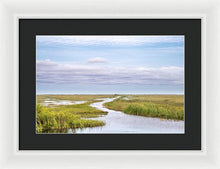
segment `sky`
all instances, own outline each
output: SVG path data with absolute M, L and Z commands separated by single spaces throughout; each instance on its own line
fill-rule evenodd
M 113 35 L 103 36 L 73 36 L 68 35 L 66 36 L 36 36 L 36 84 L 37 94 L 184 94 L 184 36 L 134 36 L 130 35 L 122 36 Z

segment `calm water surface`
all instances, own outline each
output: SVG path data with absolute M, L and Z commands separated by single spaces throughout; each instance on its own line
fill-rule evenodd
M 152 133 L 176 133 L 183 134 L 184 132 L 184 121 L 162 120 L 158 118 L 153 118 L 140 116 L 130 115 L 124 113 L 120 111 L 116 111 L 105 108 L 102 104 L 113 101 L 113 100 L 117 98 L 106 98 L 104 99 L 100 99 L 100 102 L 93 103 L 89 106 L 96 108 L 96 109 L 108 112 L 108 114 L 100 117 L 95 118 L 91 118 L 89 119 L 100 120 L 105 121 L 106 125 L 101 127 L 86 128 L 80 129 L 70 129 L 69 128 L 68 133 L 88 133 L 90 134 L 95 133 L 93 134 L 100 133 Z

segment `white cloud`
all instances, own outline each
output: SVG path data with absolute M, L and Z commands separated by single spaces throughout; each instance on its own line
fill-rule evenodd
M 40 84 L 88 84 L 86 85 L 95 84 L 143 84 L 141 85 L 153 84 L 172 85 L 183 84 L 184 80 L 184 69 L 181 67 L 162 67 L 158 68 L 138 67 L 120 67 L 120 68 L 101 66 L 99 65 L 97 66 L 93 64 L 78 65 L 72 64 L 60 64 L 53 62 L 49 60 L 43 61 L 37 61 L 37 83 Z
M 131 35 L 121 36 L 123 35 L 118 36 L 114 35 L 104 36 L 95 36 L 91 35 L 87 36 L 70 36 L 72 35 L 66 36 L 46 36 L 40 35 L 42 36 L 37 36 L 37 43 L 40 43 L 45 45 L 54 44 L 74 45 L 130 45 L 135 46 L 139 45 L 157 43 L 162 43 L 160 42 L 166 43 L 183 42 L 184 40 L 184 36 L 158 36 L 154 35 L 148 36 L 135 36 Z
M 89 58 L 88 63 L 104 63 L 108 62 L 105 58 L 99 57 L 95 57 L 90 59 Z

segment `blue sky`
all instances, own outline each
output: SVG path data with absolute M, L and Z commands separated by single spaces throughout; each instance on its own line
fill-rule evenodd
M 184 94 L 184 36 L 36 36 L 37 81 L 37 94 L 122 94 Z

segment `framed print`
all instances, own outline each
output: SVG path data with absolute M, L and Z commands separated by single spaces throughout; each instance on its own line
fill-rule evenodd
M 1 55 L 0 68 L 1 79 L 0 88 L 1 92 L 0 145 L 0 168 L 9 169 L 28 169 L 33 168 L 40 169 L 45 168 L 49 169 L 74 168 L 86 169 L 90 168 L 101 169 L 119 169 L 123 168 L 130 169 L 136 168 L 173 169 L 220 169 L 220 134 L 219 115 L 220 80 L 219 76 L 220 70 L 219 63 L 220 47 L 220 5 L 218 0 L 188 1 L 159 0 L 137 1 L 126 1 L 120 0 L 116 2 L 108 0 L 98 1 L 85 0 L 81 1 L 52 1 L 46 0 L 42 1 L 36 0 L 0 0 L 0 51 Z M 124 36 L 148 36 L 157 35 L 162 36 L 177 35 L 184 36 L 184 107 L 184 133 L 163 133 L 115 134 L 118 138 L 108 134 L 103 134 L 97 139 L 98 134 L 91 134 L 79 133 L 75 134 L 61 133 L 36 133 L 35 112 L 37 88 L 36 77 L 37 60 L 44 60 L 36 57 L 36 36 L 98 36 Z M 169 24 L 160 25 L 151 23 L 146 27 L 137 25 L 137 20 L 159 20 L 164 23 L 170 20 Z M 69 24 L 66 26 L 62 20 L 78 20 L 81 25 L 84 19 L 93 23 L 89 26 L 83 27 Z M 185 23 L 191 20 L 199 21 L 200 28 L 194 25 L 192 29 L 201 35 L 200 43 L 195 42 L 198 38 L 196 33 L 190 33 L 191 28 Z M 120 20 L 120 25 L 113 27 L 103 21 L 108 20 Z M 136 20 L 136 24 L 127 24 L 123 30 L 119 31 L 124 24 L 121 20 Z M 112 62 L 112 57 L 105 59 L 109 62 L 89 64 L 96 67 Z M 151 61 L 146 62 L 142 60 L 144 68 L 150 65 Z M 90 58 L 107 56 L 92 56 L 83 62 L 87 65 Z M 172 60 L 158 60 L 165 65 Z M 98 26 L 94 19 L 102 20 L 102 24 Z M 196 44 L 200 44 L 201 49 L 198 55 Z M 200 90 L 202 100 L 196 99 Z M 88 143 L 94 142 L 93 150 Z M 177 24 L 170 26 L 172 19 Z M 53 24 L 50 20 L 60 20 Z M 130 149 L 134 144 L 138 145 L 134 149 Z M 102 144 L 107 146 L 100 151 Z M 19 73 L 26 77 L 21 79 Z M 66 64 L 74 64 L 69 60 Z M 129 50 L 135 50 L 133 45 Z M 132 53 L 125 58 L 131 58 Z M 201 81 L 201 86 L 195 82 Z M 190 124 L 197 126 L 196 130 Z M 51 24 L 53 28 L 47 30 Z M 48 57 L 49 61 L 56 61 Z M 195 76 L 200 72 L 202 76 Z M 154 24 L 154 29 L 149 27 Z M 19 92 L 20 87 L 24 92 Z M 85 145 L 80 147 L 80 142 Z M 178 20 L 186 24 L 176 22 Z M 198 123 L 198 117 L 202 119 Z M 192 142 L 196 147 L 192 148 Z M 21 100 L 22 106 L 18 105 Z M 84 30 L 88 28 L 91 32 Z M 201 116 L 195 114 L 200 112 Z M 59 63 L 63 62 L 62 57 Z M 43 26 L 39 22 L 44 22 Z M 26 27 L 30 28 L 22 31 Z M 81 141 L 79 137 L 84 137 Z M 118 150 L 114 149 L 118 145 Z M 91 74 L 92 70 L 87 72 Z M 132 138 L 132 135 L 138 136 Z M 197 56 L 201 56 L 200 60 Z M 78 66 L 82 66 L 81 62 Z
M 25 150 L 201 150 L 201 19 L 19 19 L 19 150 Z

